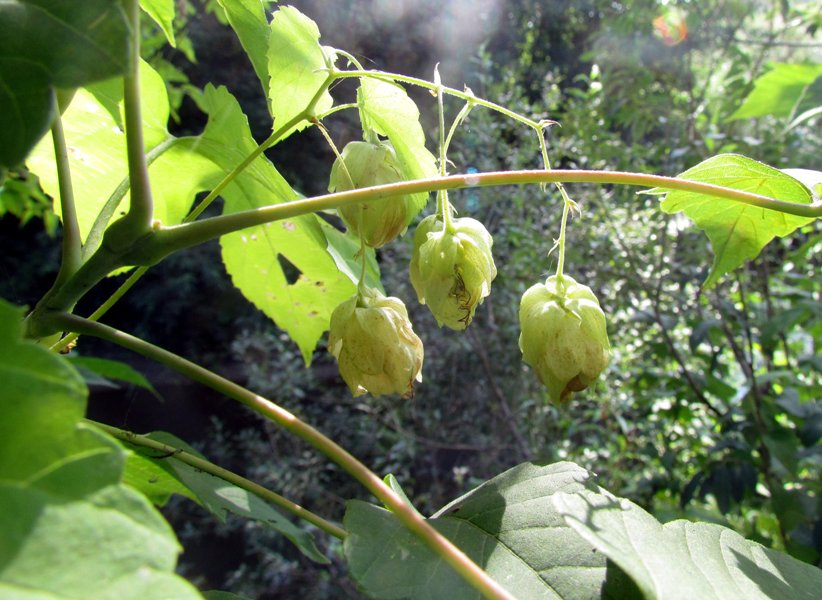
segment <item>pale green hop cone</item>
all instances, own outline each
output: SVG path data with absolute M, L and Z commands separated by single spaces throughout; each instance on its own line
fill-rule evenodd
M 537 284 L 528 289 L 521 298 L 520 311 L 521 333 L 519 343 L 524 361 L 532 367 L 541 381 L 548 389 L 552 402 L 563 403 L 569 400 L 573 392 L 580 391 L 591 385 L 608 365 L 610 350 L 606 329 L 606 319 L 597 299 L 590 288 L 577 282 L 565 274 L 560 285 L 556 276 L 549 277 L 544 284 Z
M 346 145 L 341 154 L 350 178 L 346 175 L 339 158 L 333 164 L 328 188 L 330 192 L 336 192 L 394 183 L 404 180 L 398 159 L 392 145 L 388 142 L 373 143 L 362 141 L 355 141 Z M 413 203 L 410 195 L 400 195 L 372 202 L 341 207 L 339 213 L 349 230 L 361 236 L 367 245 L 374 248 L 379 248 L 404 233 L 410 220 Z
M 367 289 L 363 295 L 356 295 L 338 306 L 331 315 L 328 349 L 337 359 L 341 375 L 355 397 L 368 393 L 374 396 L 397 394 L 407 397 L 413 396 L 413 383 L 422 381 L 423 344 L 414 332 L 404 304 L 397 298 L 384 296 L 377 290 Z
M 472 320 L 478 305 L 489 295 L 491 283 L 497 274 L 491 251 L 493 241 L 491 236 L 480 222 L 470 218 L 459 218 L 452 221 L 453 231 L 446 231 L 438 215 L 431 215 L 423 220 L 415 230 L 414 247 L 410 268 L 410 279 L 420 302 L 428 305 L 438 324 L 457 330 L 464 330 Z

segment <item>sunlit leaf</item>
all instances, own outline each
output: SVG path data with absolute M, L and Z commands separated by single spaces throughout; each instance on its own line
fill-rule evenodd
M 225 12 L 228 22 L 237 34 L 241 44 L 249 58 L 262 85 L 264 92 L 269 90 L 268 62 L 267 58 L 270 30 L 262 0 L 217 0 Z
M 606 578 L 606 559 L 564 524 L 561 516 L 552 508 L 551 497 L 558 492 L 576 492 L 587 488 L 596 489 L 589 472 L 571 463 L 558 463 L 550 466 L 520 465 L 490 480 L 437 512 L 428 522 L 451 540 L 517 598 L 524 600 L 535 598 L 587 599 L 600 597 Z M 451 600 L 478 598 L 479 594 L 415 536 L 407 531 L 391 512 L 360 501 L 352 501 L 348 503 L 344 524 L 348 534 L 344 546 L 351 573 L 365 592 L 376 598 L 447 598 Z
M 271 31 L 268 52 L 268 72 L 270 76 L 269 99 L 275 129 L 283 126 L 303 111 L 322 88 L 327 78 L 326 51 L 319 43 L 320 33 L 316 23 L 293 7 L 285 6 L 276 11 L 271 22 Z M 321 113 L 332 107 L 333 100 L 326 90 L 320 96 L 315 105 L 315 113 Z M 308 125 L 304 122 L 290 129 L 284 137 Z
M 129 49 L 129 25 L 120 0 L 65 0 L 59 3 L 42 0 L 0 1 L 0 169 L 13 167 L 21 162 L 50 126 L 55 107 L 53 98 L 54 88 L 72 88 L 126 72 Z
M 380 135 L 388 137 L 395 149 L 402 166 L 404 176 L 408 179 L 419 179 L 437 176 L 436 162 L 434 156 L 425 148 L 425 135 L 419 121 L 419 110 L 403 88 L 393 83 L 370 78 L 362 78 L 358 93 L 358 104 L 363 127 L 374 131 Z M 414 208 L 409 214 L 408 224 L 421 211 L 428 199 L 428 193 L 420 193 L 413 196 L 415 203 Z
M 558 494 L 553 497 L 554 506 L 566 517 L 566 522 L 586 540 L 623 569 L 637 584 L 647 599 L 689 598 L 714 599 L 816 598 L 822 583 L 822 570 L 745 539 L 732 530 L 718 525 L 677 520 L 662 525 L 652 516 L 628 500 L 616 498 L 607 493 L 585 490 L 570 494 Z
M 221 242 L 224 263 L 233 282 L 248 299 L 267 315 L 297 343 L 306 362 L 310 362 L 314 347 L 328 327 L 331 313 L 336 306 L 355 292 L 355 284 L 338 267 L 326 248 L 333 240 L 327 237 L 315 216 L 307 215 L 248 229 L 223 236 Z M 197 151 L 228 171 L 243 160 L 256 146 L 239 106 L 226 90 L 206 87 L 205 100 L 210 117 L 206 132 L 196 143 Z M 264 156 L 256 160 L 223 191 L 224 214 L 248 210 L 292 200 L 298 197 Z M 342 256 L 348 251 L 344 248 L 338 248 Z
M 161 29 L 172 47 L 176 47 L 175 32 L 174 34 L 173 22 L 175 15 L 175 0 L 140 0 L 140 6 L 157 24 Z
M 800 64 L 774 63 L 770 70 L 755 80 L 753 89 L 738 109 L 728 117 L 728 120 L 751 118 L 769 115 L 777 117 L 788 117 L 794 114 L 806 90 L 818 77 L 822 76 L 822 64 Z
M 812 218 L 795 216 L 701 193 L 680 190 L 668 191 L 656 188 L 647 193 L 667 194 L 661 203 L 661 210 L 670 213 L 682 212 L 708 235 L 714 254 L 714 262 L 704 286 L 711 287 L 725 274 L 742 265 L 745 260 L 752 259 L 775 237 L 786 236 L 796 229 L 813 221 Z M 782 171 L 740 155 L 722 154 L 708 159 L 678 175 L 683 179 L 719 185 L 767 196 L 783 201 L 807 204 L 811 202 L 811 193 L 803 184 Z
M 78 90 L 62 118 L 68 150 L 78 221 L 82 238 L 86 240 L 98 216 L 112 193 L 127 177 L 126 141 L 123 126 L 123 88 L 121 78 L 103 82 Z M 141 62 L 141 96 L 145 149 L 150 150 L 169 137 L 166 127 L 169 114 L 169 106 L 165 85 L 161 77 L 145 62 Z M 43 189 L 54 198 L 59 198 L 59 190 L 53 146 L 50 138 L 45 138 L 34 150 L 27 161 L 29 168 L 39 176 Z M 164 212 L 164 190 L 155 188 L 155 201 L 158 213 Z M 114 214 L 126 213 L 128 207 L 128 193 L 121 203 Z M 55 211 L 60 214 L 60 204 L 55 202 Z

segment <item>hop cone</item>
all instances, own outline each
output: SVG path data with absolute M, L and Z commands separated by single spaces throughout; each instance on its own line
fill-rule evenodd
M 346 145 L 341 154 L 348 173 L 343 168 L 339 158 L 333 163 L 328 190 L 333 192 L 393 183 L 404 180 L 399 161 L 393 148 L 389 142 L 371 143 L 357 140 Z M 393 240 L 404 232 L 411 217 L 412 203 L 410 195 L 401 195 L 371 202 L 346 206 L 338 210 L 348 229 L 361 236 L 369 247 L 378 248 Z
M 535 370 L 540 380 L 548 388 L 552 403 L 562 403 L 568 401 L 573 393 L 587 388 L 608 365 L 610 348 L 607 335 L 605 317 L 596 297 L 590 288 L 565 275 L 560 282 L 556 276 L 549 277 L 544 284 L 537 284 L 528 289 L 521 299 L 520 310 L 521 335 L 518 342 L 525 362 Z
M 497 273 L 491 252 L 492 238 L 481 223 L 471 218 L 459 218 L 452 221 L 453 228 L 450 232 L 444 229 L 443 223 L 436 214 L 424 219 L 417 228 L 414 238 L 414 249 L 410 267 L 410 279 L 421 303 L 427 304 L 440 326 L 444 325 L 457 330 L 465 329 L 473 318 L 476 308 L 490 292 L 490 286 Z
M 404 305 L 401 300 L 393 297 L 386 297 L 376 290 L 368 289 L 363 294 L 359 294 L 340 304 L 334 311 L 331 317 L 328 347 L 337 360 L 341 375 L 355 397 L 368 393 L 375 396 L 397 393 L 405 397 L 413 395 L 413 381 L 422 381 L 423 345 L 413 330 Z

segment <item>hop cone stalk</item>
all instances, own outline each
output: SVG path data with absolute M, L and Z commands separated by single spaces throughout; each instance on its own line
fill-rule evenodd
M 444 325 L 456 330 L 464 330 L 472 321 L 476 308 L 490 292 L 490 286 L 497 273 L 491 251 L 493 242 L 491 236 L 480 222 L 470 218 L 454 219 L 450 230 L 444 226 L 438 215 L 431 215 L 423 220 L 416 229 L 414 240 L 414 249 L 410 266 L 410 279 L 421 303 L 427 304 L 440 326 Z
M 610 347 L 607 335 L 605 316 L 596 297 L 590 288 L 577 282 L 565 274 L 560 279 L 555 276 L 549 277 L 544 284 L 537 284 L 528 289 L 521 298 L 520 311 L 521 333 L 519 343 L 524 361 L 532 367 L 541 381 L 548 389 L 552 402 L 561 403 L 568 401 L 573 393 L 583 390 L 593 383 L 608 364 Z
M 368 393 L 377 396 L 397 393 L 405 397 L 413 396 L 413 383 L 422 381 L 423 344 L 414 332 L 404 304 L 397 298 L 384 296 L 378 290 L 368 288 L 341 304 L 332 312 L 328 344 L 330 351 L 337 359 L 341 375 L 355 397 Z
M 333 163 L 328 190 L 334 192 L 399 182 L 404 180 L 400 163 L 392 146 L 389 142 L 374 143 L 357 140 L 346 145 L 341 154 L 345 166 L 345 170 L 339 158 Z M 412 201 L 410 195 L 401 195 L 366 203 L 350 205 L 339 209 L 339 213 L 349 230 L 361 236 L 367 245 L 374 248 L 379 248 L 404 233 L 412 216 Z

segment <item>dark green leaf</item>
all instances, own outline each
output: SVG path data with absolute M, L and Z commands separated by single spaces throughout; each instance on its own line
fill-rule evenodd
M 139 372 L 128 364 L 113 360 L 90 357 L 82 357 L 76 356 L 69 359 L 74 366 L 82 371 L 88 371 L 104 379 L 125 382 L 147 390 L 159 398 L 159 394 L 152 384 Z
M 679 520 L 662 525 L 637 505 L 604 492 L 586 490 L 576 493 L 557 494 L 552 498 L 556 509 L 566 516 L 566 522 L 630 576 L 648 599 L 689 598 L 711 599 L 816 598 L 822 582 L 822 570 L 794 559 L 787 555 L 746 540 L 732 530 L 717 525 Z
M 12 167 L 20 163 L 49 127 L 54 114 L 53 87 L 68 88 L 76 87 L 125 72 L 128 64 L 130 29 L 120 0 L 65 0 L 58 2 L 47 0 L 20 0 L 0 3 L 0 137 L 0 167 Z
M 566 526 L 552 507 L 551 496 L 558 492 L 594 488 L 590 473 L 570 463 L 558 463 L 550 466 L 520 465 L 487 482 L 440 510 L 428 521 L 439 531 L 454 542 L 495 579 L 519 599 L 544 598 L 587 599 L 600 597 L 606 576 L 606 560 Z M 376 598 L 447 598 L 451 600 L 478 598 L 479 594 L 418 539 L 407 531 L 389 511 L 360 501 L 350 501 L 343 524 L 349 534 L 343 544 L 351 573 L 365 592 Z
M 812 222 L 812 218 L 800 217 L 699 193 L 683 191 L 667 191 L 657 188 L 647 193 L 667 193 L 661 204 L 662 210 L 669 213 L 684 212 L 709 237 L 714 253 L 714 260 L 710 274 L 704 285 L 708 287 L 713 286 L 721 276 L 737 268 L 746 260 L 754 258 L 776 236 L 786 236 L 799 227 Z M 719 185 L 768 196 L 784 201 L 806 204 L 811 203 L 811 194 L 803 184 L 785 173 L 741 155 L 723 154 L 706 160 L 679 175 L 683 179 Z
M 324 564 L 330 562 L 316 547 L 311 534 L 295 525 L 267 503 L 255 495 L 224 480 L 195 468 L 171 456 L 155 460 L 155 463 L 172 471 L 180 481 L 195 495 L 198 502 L 223 523 L 229 513 L 254 520 L 282 534 L 293 543 L 305 555 L 315 561 Z M 182 441 L 169 433 L 156 432 L 148 435 L 152 439 L 186 451 L 196 455 L 202 456 Z

